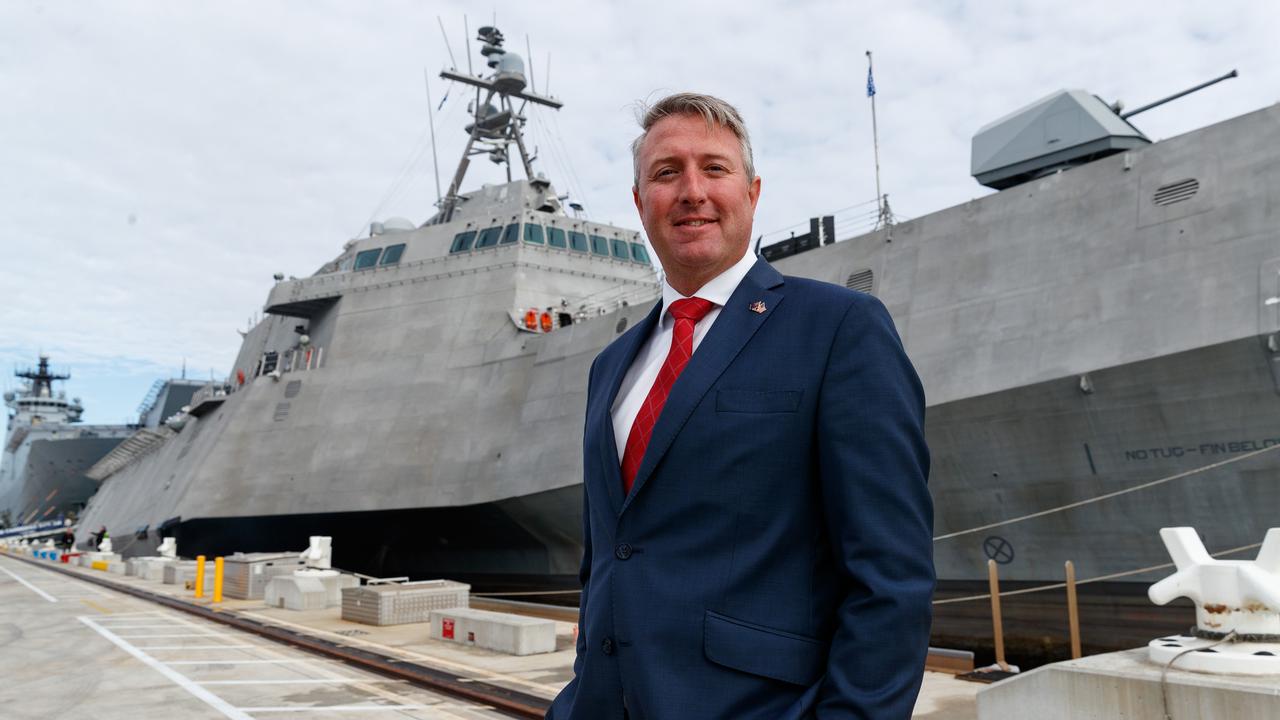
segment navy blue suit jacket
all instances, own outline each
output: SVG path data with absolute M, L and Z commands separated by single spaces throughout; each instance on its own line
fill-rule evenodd
M 672 389 L 658 420 L 631 493 L 625 497 L 610 414 L 621 382 L 644 340 L 654 332 L 661 306 L 599 354 L 590 373 L 584 441 L 584 550 L 576 677 L 559 695 L 547 716 L 556 720 L 622 720 L 625 708 L 630 720 L 796 720 L 802 718 L 909 718 L 919 688 L 930 633 L 932 588 L 932 505 L 926 486 L 929 459 L 923 436 L 924 394 L 885 308 L 874 297 L 826 283 L 783 276 L 759 259 L 727 303 Z M 756 300 L 765 303 L 762 314 L 749 309 Z

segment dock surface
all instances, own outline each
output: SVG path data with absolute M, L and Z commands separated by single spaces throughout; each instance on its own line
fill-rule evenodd
M 123 719 L 302 717 L 312 719 L 384 717 L 434 719 L 516 718 L 498 707 L 378 673 L 218 621 L 243 620 L 355 654 L 362 653 L 447 676 L 476 687 L 500 688 L 548 703 L 572 677 L 575 627 L 572 622 L 558 621 L 555 652 L 519 657 L 432 639 L 427 623 L 379 627 L 343 621 L 337 608 L 299 612 L 269 607 L 259 600 L 227 600 L 213 607 L 208 597 L 198 600 L 185 588 L 73 566 L 45 564 L 0 554 L 0 705 L 6 718 Z M 923 719 L 973 720 L 976 716 L 976 686 L 943 673 L 928 672 L 914 716 Z M 147 592 L 177 607 L 128 594 L 130 590 Z M 195 609 L 208 617 L 183 611 L 184 606 Z

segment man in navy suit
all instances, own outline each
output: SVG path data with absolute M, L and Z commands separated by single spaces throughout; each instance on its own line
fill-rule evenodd
M 930 630 L 933 586 L 931 500 L 926 487 L 929 459 L 923 436 L 924 393 L 885 309 L 874 297 L 826 283 L 784 276 L 748 252 L 754 209 L 760 192 L 747 133 L 737 110 L 713 96 L 682 94 L 663 99 L 647 112 L 635 147 L 635 203 L 666 274 L 662 301 L 646 318 L 600 353 L 590 372 L 584 440 L 584 556 L 575 678 L 556 699 L 547 717 L 556 720 L 770 720 L 909 717 L 920 686 Z

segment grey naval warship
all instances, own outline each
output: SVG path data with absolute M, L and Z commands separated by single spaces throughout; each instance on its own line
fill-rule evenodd
M 17 389 L 5 393 L 3 397 L 8 413 L 5 442 L 0 459 L 0 525 L 13 528 L 44 522 L 74 518 L 97 488 L 97 484 L 84 475 L 88 469 L 136 429 L 127 425 L 79 425 L 84 409 L 79 398 L 68 399 L 65 390 L 54 390 L 54 383 L 69 380 L 70 374 L 52 371 L 49 356 L 41 353 L 36 367 L 14 372 L 22 382 Z
M 973 139 L 973 175 L 996 193 L 908 221 L 887 223 L 853 237 L 838 237 L 830 217 L 811 220 L 809 233 L 758 250 L 784 274 L 816 278 L 874 294 L 888 306 L 926 388 L 936 517 L 936 561 L 942 593 L 985 578 L 988 557 L 1012 583 L 1058 582 L 1069 559 L 1081 578 L 1118 577 L 1107 592 L 1145 587 L 1157 574 L 1132 571 L 1168 561 L 1156 530 L 1177 524 L 1202 528 L 1210 552 L 1256 543 L 1280 511 L 1280 409 L 1280 107 L 1274 106 L 1154 143 L 1118 108 L 1084 91 L 1067 89 L 983 127 Z M 485 27 L 479 33 L 491 73 L 479 76 L 448 69 L 441 76 L 477 92 L 466 149 L 437 212 L 424 223 L 381 221 L 308 278 L 277 278 L 266 299 L 264 319 L 246 334 L 228 380 L 201 388 L 176 422 L 113 451 L 89 472 L 103 484 L 85 512 L 78 539 L 104 524 L 116 535 L 152 531 L 132 552 L 147 552 L 162 534 L 176 536 L 183 555 L 301 548 L 311 533 L 334 536 L 334 565 L 371 574 L 458 577 L 484 588 L 575 588 L 580 552 L 581 438 L 588 369 L 596 353 L 651 309 L 661 282 L 638 231 L 570 216 L 549 180 L 537 173 L 522 134 L 528 106 L 559 109 L 560 102 L 528 90 L 520 57 L 503 49 L 501 32 Z M 470 161 L 481 154 L 506 165 L 509 182 L 460 192 Z

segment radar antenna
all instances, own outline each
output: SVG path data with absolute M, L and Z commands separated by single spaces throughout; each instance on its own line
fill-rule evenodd
M 476 87 L 478 100 L 471 107 L 472 123 L 466 127 L 469 137 L 452 181 L 442 204 L 438 222 L 450 222 L 459 202 L 459 190 L 473 155 L 488 154 L 493 163 L 506 164 L 509 178 L 511 173 L 510 145 L 514 144 L 518 150 L 526 177 L 535 181 L 531 157 L 525 145 L 522 129 L 527 119 L 513 105 L 513 98 L 559 110 L 564 105 L 558 100 L 526 90 L 525 63 L 520 56 L 503 48 L 504 36 L 495 26 L 485 26 L 478 29 L 478 39 L 483 42 L 480 52 L 486 59 L 486 64 L 495 71 L 489 76 L 477 76 L 452 69 L 440 72 L 442 78 Z
M 31 380 L 32 397 L 49 397 L 53 396 L 52 382 L 56 380 L 68 380 L 71 374 L 51 372 L 49 366 L 49 357 L 44 354 L 40 354 L 37 369 L 28 369 L 24 371 L 15 371 L 15 377 Z

